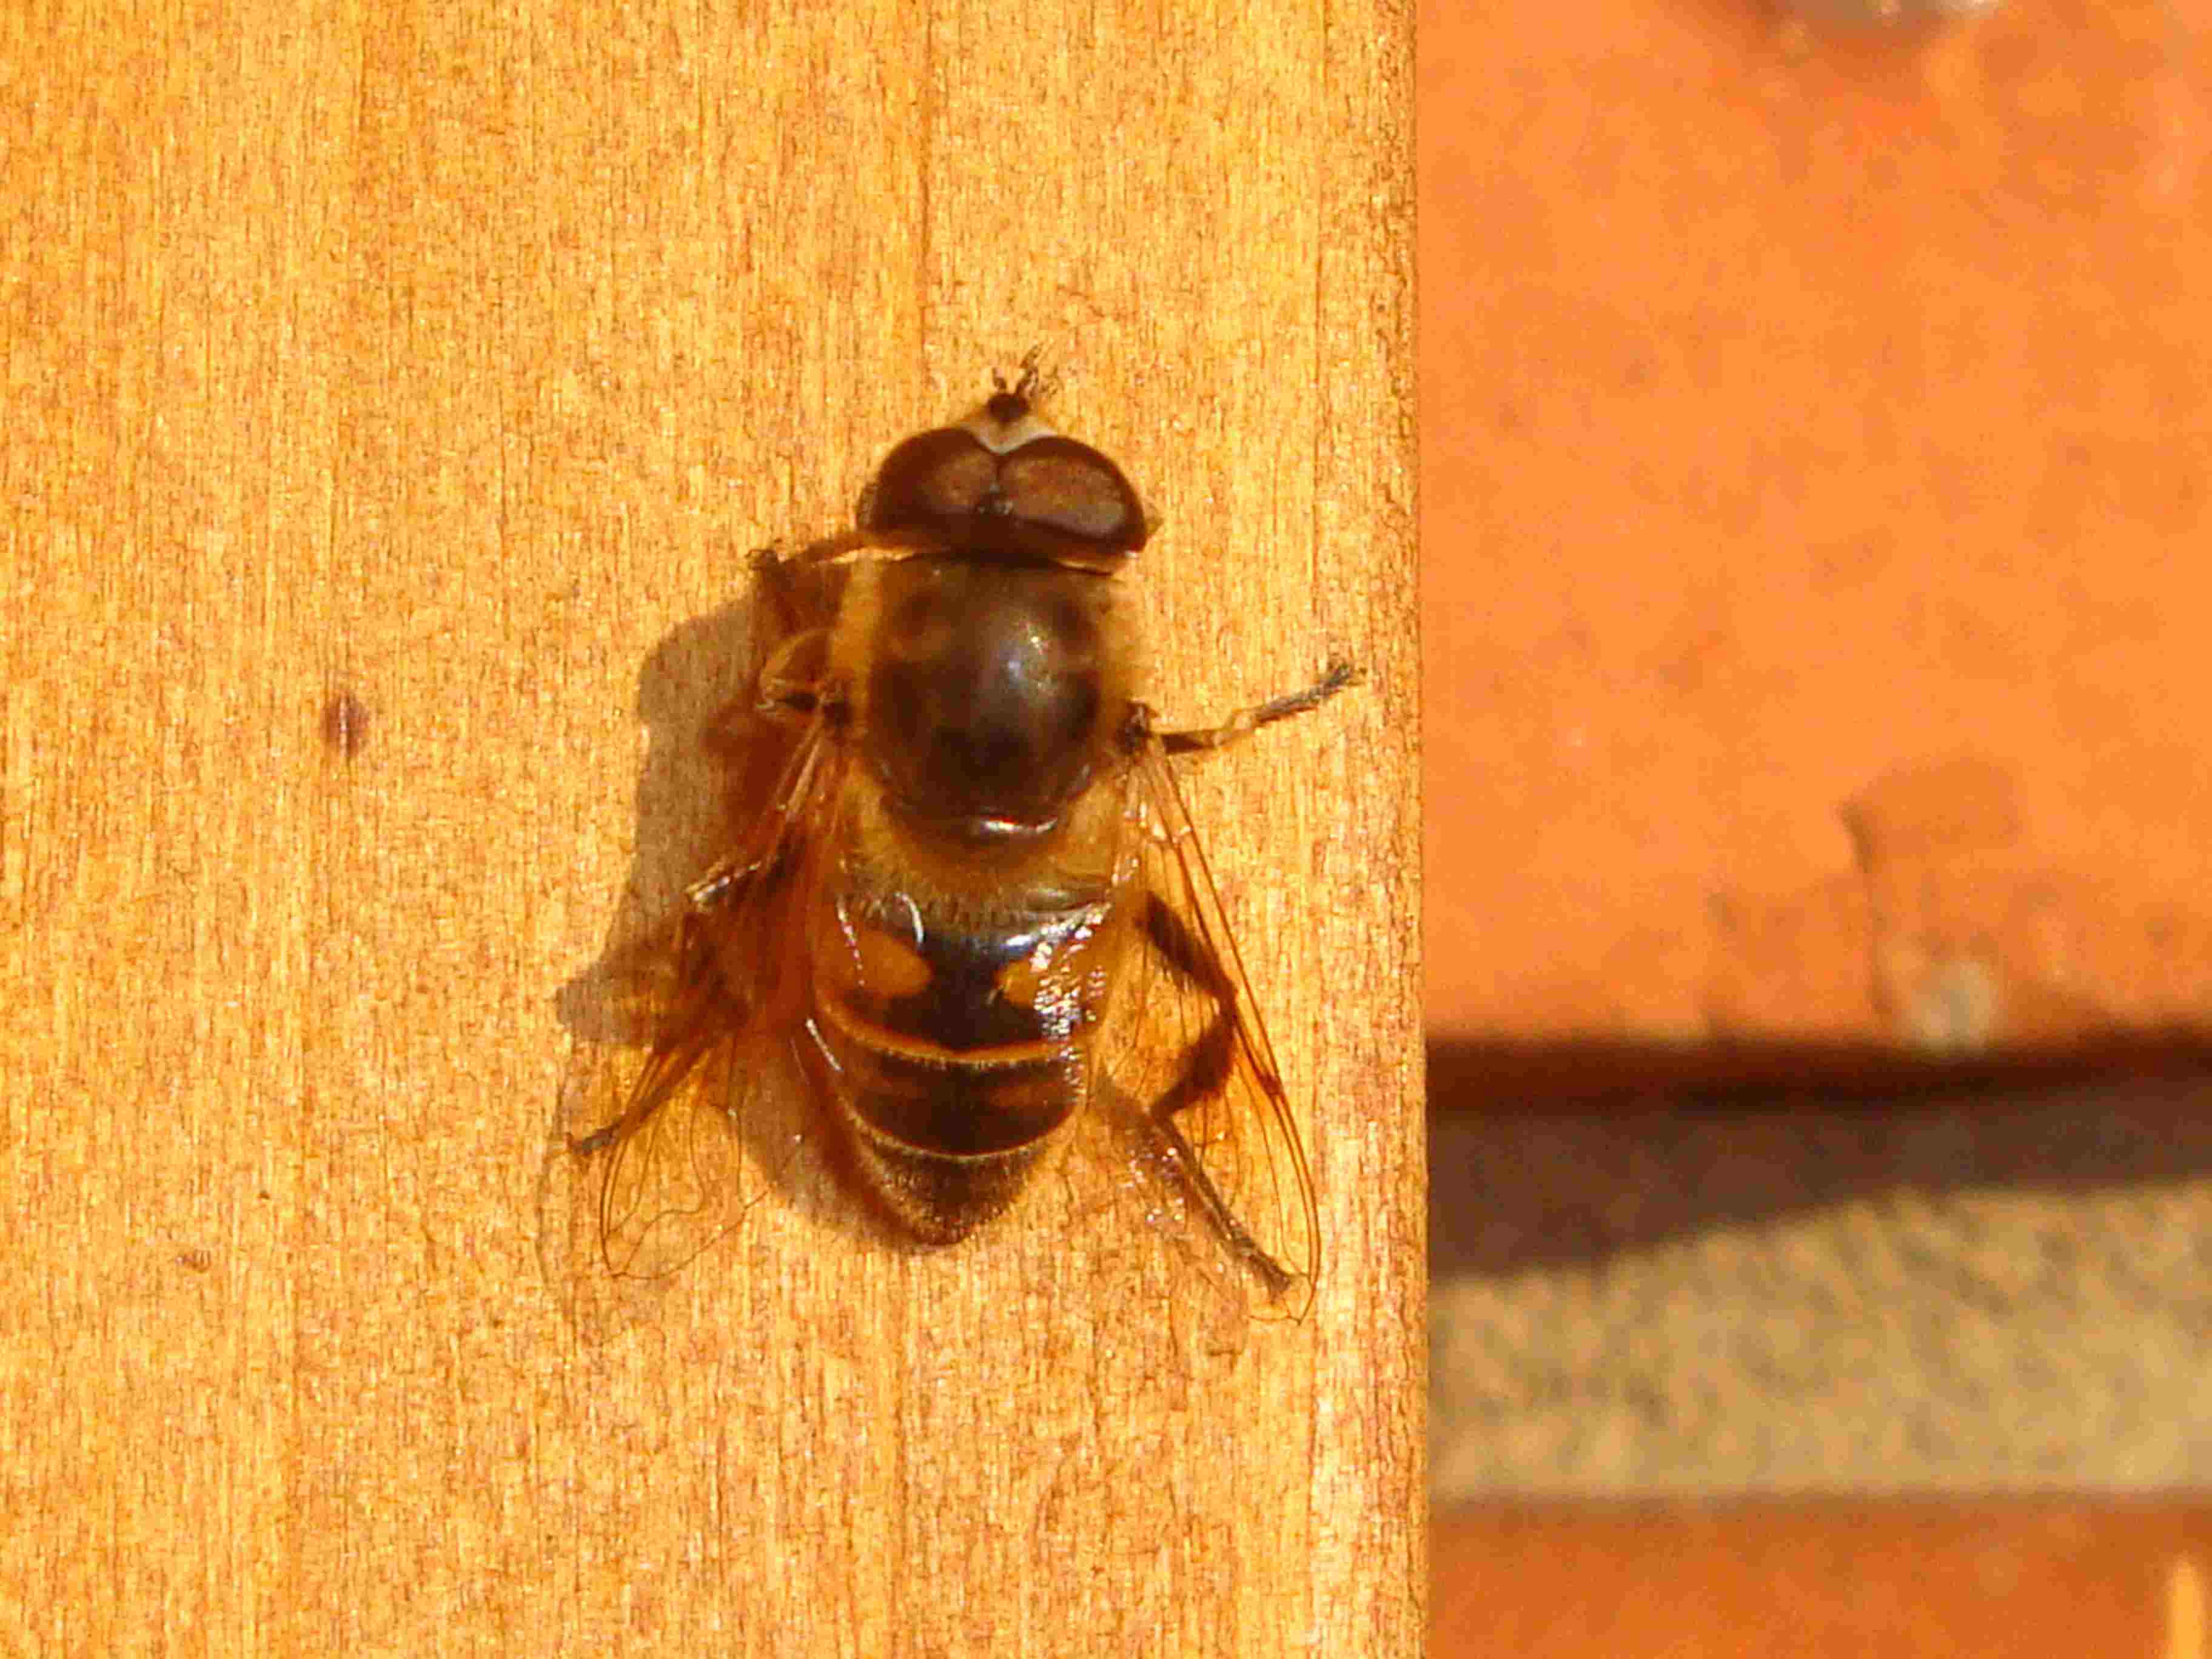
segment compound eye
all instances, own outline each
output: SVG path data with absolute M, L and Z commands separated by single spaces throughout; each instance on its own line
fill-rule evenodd
M 1132 550 L 1140 548 L 1147 534 L 1140 503 L 1119 469 L 1098 451 L 1070 439 L 1054 435 L 1029 442 L 1002 459 L 998 482 L 1013 518 L 1024 524 L 1103 548 Z
M 948 528 L 975 514 L 996 489 L 999 459 L 963 428 L 945 428 L 921 434 L 897 445 L 878 469 L 864 529 L 885 532 L 916 528 Z

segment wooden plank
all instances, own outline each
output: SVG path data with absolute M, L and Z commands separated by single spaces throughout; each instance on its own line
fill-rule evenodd
M 6 606 L 0 969 L 15 1295 L 0 1314 L 0 1453 L 14 1523 L 0 1540 L 0 1647 L 60 1650 L 867 1653 L 1411 1651 L 1422 1619 L 1422 1299 L 1410 368 L 1410 19 L 1403 4 L 724 7 L 262 3 L 222 11 L 81 1 L 0 19 Z M 558 1085 L 608 938 L 673 894 L 711 839 L 714 788 L 696 726 L 730 685 L 748 548 L 834 528 L 890 441 L 954 415 L 1032 344 L 1062 370 L 1060 422 L 1119 459 L 1167 522 L 1142 559 L 1164 711 L 1194 720 L 1302 682 L 1334 650 L 1370 667 L 1359 692 L 1200 774 L 1192 793 L 1306 1124 L 1329 1255 L 1312 1317 L 1219 1356 L 1192 1336 L 1172 1254 L 1140 1234 L 1011 1220 L 946 1253 L 901 1253 L 848 1220 L 834 1186 L 802 1181 L 653 1301 L 586 1324 L 559 1246 Z

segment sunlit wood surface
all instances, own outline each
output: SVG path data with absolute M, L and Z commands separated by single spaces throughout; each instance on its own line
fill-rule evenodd
M 332 4 L 15 6 L 0 22 L 0 341 L 5 347 L 0 1025 L 10 1295 L 0 1312 L 0 1648 L 9 1651 L 1405 1654 L 1422 1628 L 1422 1317 L 1411 535 L 1409 18 L 1403 5 Z M 1307 1128 L 1328 1255 L 1313 1316 L 1219 1356 L 1144 1227 L 1084 1227 L 1080 1193 L 941 1254 L 902 1254 L 842 1218 L 836 1185 L 810 1173 L 658 1296 L 607 1298 L 570 1250 L 556 1092 L 605 948 L 671 900 L 712 848 L 714 785 L 697 725 L 733 692 L 749 548 L 836 528 L 890 442 L 956 415 L 1032 345 L 1062 372 L 1060 422 L 1116 456 L 1166 521 L 1139 574 L 1158 618 L 1157 702 L 1193 720 L 1304 683 L 1336 651 L 1370 670 L 1358 693 L 1202 769 L 1192 793 Z

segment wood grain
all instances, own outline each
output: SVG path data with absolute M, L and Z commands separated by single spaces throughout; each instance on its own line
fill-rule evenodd
M 0 1316 L 0 1646 L 14 1651 L 1382 1654 L 1414 1651 L 1422 1626 L 1422 1298 L 1410 398 L 1410 19 L 1403 4 L 922 6 L 326 4 L 16 7 L 0 24 L 6 608 L 0 975 L 12 1296 Z M 1060 423 L 1117 457 L 1167 521 L 1145 556 L 1164 711 L 1195 719 L 1303 682 L 1334 650 L 1370 666 L 1362 691 L 1203 770 L 1193 794 L 1308 1127 L 1329 1255 L 1314 1316 L 1218 1356 L 1183 1328 L 1170 1268 L 1117 1238 L 1012 1224 L 938 1255 L 872 1246 L 810 1187 L 621 1320 L 585 1321 L 558 1243 L 556 1086 L 609 940 L 679 884 L 714 822 L 696 731 L 742 618 L 746 549 L 836 526 L 884 447 L 956 412 L 1032 344 L 1061 368 Z

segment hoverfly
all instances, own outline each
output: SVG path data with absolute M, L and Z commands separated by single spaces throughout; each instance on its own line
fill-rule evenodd
M 759 555 L 760 604 L 779 635 L 757 678 L 750 712 L 782 731 L 789 755 L 769 802 L 726 854 L 687 890 L 643 1063 L 600 1097 L 572 1152 L 605 1162 L 597 1195 L 599 1251 L 617 1275 L 665 1272 L 718 1237 L 733 1163 L 727 1132 L 793 1080 L 831 1123 L 850 1176 L 915 1241 L 950 1244 L 1008 1208 L 1076 1124 L 1095 1119 L 1264 1307 L 1303 1315 L 1319 1263 L 1316 1202 L 1288 1097 L 1174 774 L 1177 758 L 1223 747 L 1328 701 L 1357 678 L 1337 662 L 1314 684 L 1198 730 L 1163 730 L 1134 691 L 1139 631 L 1123 571 L 1153 530 L 1134 490 L 1113 460 L 1044 424 L 1034 359 L 962 422 L 908 437 L 878 468 L 851 532 L 792 552 Z

